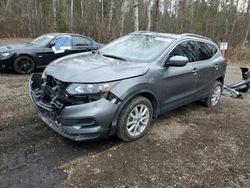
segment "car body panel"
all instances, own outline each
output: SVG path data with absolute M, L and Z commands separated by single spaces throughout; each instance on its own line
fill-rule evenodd
M 178 100 L 189 97 L 195 93 L 196 92 L 197 76 L 193 72 L 194 69 L 196 69 L 196 62 L 192 62 L 194 63 L 189 63 L 184 67 L 170 67 L 163 69 L 163 75 L 162 79 L 163 93 L 162 100 L 163 100 L 162 104 L 163 108 L 172 103 Z
M 214 77 L 215 78 L 224 77 L 226 69 L 226 67 L 222 64 L 224 64 L 224 60 L 220 54 L 221 53 L 217 53 L 212 59 L 199 62 L 197 62 L 197 71 L 198 75 L 197 84 L 197 92 L 202 93 L 202 91 L 208 91 L 210 88 L 213 82 Z
M 127 62 L 120 60 L 105 57 L 101 55 L 90 53 L 85 53 L 81 54 L 78 54 L 65 57 L 54 62 L 47 67 L 45 71 L 46 75 L 53 75 L 56 79 L 67 82 L 84 83 L 91 83 L 106 82 L 120 80 L 125 78 L 129 78 L 145 74 L 148 70 L 148 64 Z M 55 71 L 59 69 L 61 71 Z

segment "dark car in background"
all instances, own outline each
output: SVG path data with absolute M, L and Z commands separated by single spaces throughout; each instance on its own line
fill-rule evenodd
M 179 35 L 148 32 L 136 32 L 120 38 L 108 44 L 99 50 L 89 53 L 76 54 L 59 59 L 47 66 L 43 74 L 33 74 L 30 81 L 30 96 L 42 119 L 45 123 L 55 131 L 67 138 L 78 141 L 95 139 L 104 137 L 115 134 L 124 141 L 132 141 L 138 139 L 144 134 L 151 123 L 152 117 L 156 118 L 159 114 L 195 101 L 203 101 L 206 106 L 216 106 L 219 102 L 222 90 L 226 68 L 226 63 L 217 46 L 208 38 L 202 36 L 191 34 L 185 34 Z
M 23 74 L 27 74 L 32 73 L 35 69 L 39 68 L 43 68 L 47 66 L 51 62 L 54 60 L 67 55 L 95 50 L 101 47 L 102 45 L 87 37 L 78 34 L 62 33 L 49 33 L 41 36 L 37 38 L 30 42 L 7 44 L 0 46 L 0 70 L 13 70 L 17 73 Z

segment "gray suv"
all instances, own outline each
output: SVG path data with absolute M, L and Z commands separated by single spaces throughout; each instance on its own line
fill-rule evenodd
M 152 118 L 156 118 L 160 114 L 195 101 L 202 101 L 207 106 L 216 106 L 220 99 L 226 68 L 226 64 L 217 46 L 208 38 L 202 36 L 191 34 L 183 34 L 179 35 L 140 31 L 124 36 L 113 41 L 97 51 L 67 56 L 55 61 L 48 66 L 42 74 L 33 74 L 29 85 L 31 98 L 42 120 L 55 131 L 66 138 L 77 141 L 91 140 L 106 137 L 110 135 L 116 135 L 124 141 L 133 141 L 143 136 L 149 126 L 150 126 Z

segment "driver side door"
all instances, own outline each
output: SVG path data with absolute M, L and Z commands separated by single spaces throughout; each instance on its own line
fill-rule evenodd
M 41 66 L 45 67 L 47 65 L 51 62 L 59 58 L 70 54 L 69 51 L 72 48 L 71 43 L 71 36 L 66 35 L 64 36 L 60 36 L 53 39 L 52 40 L 53 44 L 54 42 L 54 46 L 50 47 L 49 45 L 44 48 L 41 54 L 39 54 L 39 58 L 41 63 Z
M 163 111 L 173 109 L 179 106 L 185 105 L 191 101 L 196 91 L 197 81 L 197 64 L 196 41 L 187 40 L 178 44 L 170 53 L 166 61 L 166 65 L 168 63 L 170 58 L 174 56 L 183 56 L 188 58 L 189 62 L 184 67 L 167 66 L 163 72 L 162 86 L 162 101 L 163 105 L 162 107 Z

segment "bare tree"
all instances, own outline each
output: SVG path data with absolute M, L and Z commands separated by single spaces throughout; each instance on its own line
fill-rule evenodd
M 57 0 L 52 0 L 53 14 L 53 18 L 54 28 L 58 27 L 57 26 L 56 24 L 57 10 Z
M 73 15 L 74 11 L 73 13 L 74 9 L 74 0 L 71 0 L 71 7 L 70 11 L 71 9 L 70 14 L 71 21 L 70 24 L 70 29 L 72 33 L 73 31 L 73 20 L 74 22 L 73 17 Z
M 84 18 L 84 8 L 83 4 L 84 2 L 83 1 L 85 0 L 81 0 L 80 2 L 81 8 L 81 15 L 82 21 Z
M 156 31 L 157 31 L 159 27 L 159 1 L 161 0 L 156 0 L 155 3 L 155 11 L 154 15 L 153 30 Z
M 7 10 L 9 10 L 11 5 L 11 0 L 7 0 L 7 2 L 5 8 Z
M 132 31 L 133 30 L 139 30 L 139 26 L 143 29 L 173 33 L 192 32 L 207 36 L 216 42 L 226 40 L 230 43 L 230 46 L 236 47 L 242 44 L 246 44 L 245 41 L 250 41 L 250 0 L 169 0 L 0 0 L 0 25 L 5 26 L 0 28 L 0 37 L 28 37 L 37 36 L 44 33 L 56 31 L 61 32 L 74 32 L 83 33 L 103 43 L 107 42 L 111 39 Z
M 149 32 L 151 29 L 151 7 L 152 5 L 151 4 L 152 0 L 148 0 L 147 5 L 147 16 L 148 20 L 147 29 Z
M 81 23 L 82 27 L 82 33 L 84 33 L 84 29 L 85 25 L 84 22 L 85 24 L 84 13 L 84 0 L 82 0 L 80 1 L 81 11 L 81 21 L 82 25 Z
M 110 6 L 109 17 L 108 27 L 108 31 L 112 30 L 111 29 L 111 26 L 113 15 L 114 4 L 114 0 L 111 0 Z
M 101 0 L 101 19 L 103 25 L 104 17 L 104 4 L 103 0 Z
M 138 8 L 139 10 L 138 6 L 139 8 L 138 4 L 138 0 L 134 0 L 134 30 L 137 31 L 139 30 L 139 11 Z
M 233 12 L 232 10 L 231 14 L 233 14 L 233 18 L 232 27 L 230 33 L 230 38 L 228 39 L 232 40 L 233 35 L 236 24 L 238 17 L 237 19 L 238 15 L 237 17 L 237 11 L 239 3 L 239 0 L 236 0 L 236 6 L 235 4 L 236 10 Z M 231 10 L 234 4 L 234 1 L 232 2 L 231 3 Z
M 124 35 L 123 34 L 124 27 L 125 13 L 125 0 L 121 0 L 121 21 L 120 36 Z
M 246 31 L 244 36 L 242 45 L 244 45 L 245 41 L 247 41 L 248 36 L 250 31 L 250 0 L 248 0 L 248 5 L 247 10 L 246 21 L 247 21 L 246 25 L 247 23 L 246 27 Z

